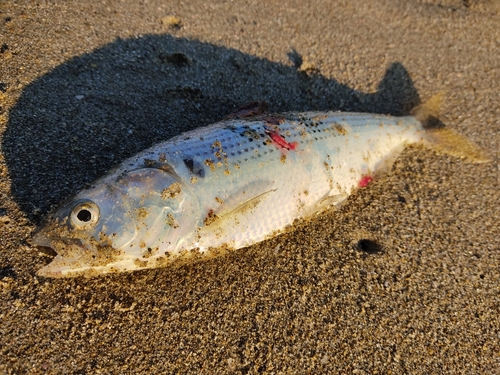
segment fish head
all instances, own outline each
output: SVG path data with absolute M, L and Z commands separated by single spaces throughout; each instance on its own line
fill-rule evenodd
M 97 181 L 91 187 L 80 192 L 68 202 L 51 214 L 43 227 L 34 234 L 32 241 L 41 251 L 55 256 L 51 263 L 38 271 L 38 275 L 46 277 L 57 277 L 92 276 L 105 273 L 128 271 L 136 269 L 154 267 L 153 261 L 155 257 L 174 252 L 186 236 L 192 234 L 198 220 L 199 212 L 197 200 L 188 187 L 183 184 L 177 175 L 158 168 L 142 168 L 131 171 L 123 171 Z

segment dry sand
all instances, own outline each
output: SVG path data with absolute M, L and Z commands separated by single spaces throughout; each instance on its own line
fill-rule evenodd
M 498 1 L 463 0 L 285 1 L 94 1 L 39 1 L 4 1 L 0 6 L 0 258 L 0 373 L 13 374 L 143 374 L 155 373 L 236 374 L 348 373 L 357 374 L 500 374 L 500 191 L 498 162 L 500 146 L 500 6 Z M 327 109 L 402 114 L 439 91 L 445 95 L 441 121 L 481 145 L 494 158 L 491 164 L 474 165 L 415 146 L 404 152 L 388 176 L 355 193 L 347 203 L 282 236 L 220 258 L 185 266 L 88 279 L 53 280 L 36 277 L 35 272 L 50 260 L 28 244 L 31 233 L 51 207 L 109 169 L 112 165 L 156 142 L 224 117 L 235 107 L 254 100 L 268 100 L 272 111 Z M 375 242 L 378 251 L 362 251 L 355 246 L 361 239 Z

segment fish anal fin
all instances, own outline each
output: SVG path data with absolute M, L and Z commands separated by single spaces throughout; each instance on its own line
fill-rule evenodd
M 392 149 L 391 151 L 376 163 L 370 176 L 371 176 L 373 180 L 377 180 L 384 176 L 390 172 L 395 162 L 404 150 L 406 146 L 405 144 L 400 144 Z

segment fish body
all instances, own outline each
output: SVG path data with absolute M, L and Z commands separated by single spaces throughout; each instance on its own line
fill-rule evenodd
M 257 243 L 285 229 L 297 219 L 311 216 L 330 206 L 344 201 L 355 188 L 366 185 L 375 176 L 389 166 L 407 145 L 424 141 L 427 133 L 421 121 L 412 116 L 400 117 L 360 113 L 326 112 L 307 112 L 276 115 L 261 114 L 248 118 L 234 118 L 182 134 L 129 158 L 90 187 L 79 192 L 71 201 L 53 214 L 46 225 L 34 237 L 35 245 L 53 248 L 57 255 L 51 263 L 39 271 L 39 275 L 50 277 L 92 275 L 163 266 L 175 258 L 224 249 L 237 249 Z

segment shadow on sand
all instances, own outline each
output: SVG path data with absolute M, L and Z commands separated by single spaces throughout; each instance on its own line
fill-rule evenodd
M 337 110 L 382 113 L 396 115 L 407 114 L 420 100 L 406 69 L 397 62 L 390 66 L 374 94 L 363 93 L 313 72 L 300 72 L 297 67 L 300 56 L 295 50 L 289 56 L 293 64 L 289 66 L 245 54 L 235 50 L 196 41 L 176 38 L 169 35 L 149 35 L 138 38 L 116 41 L 92 52 L 72 59 L 27 86 L 11 113 L 2 146 L 12 181 L 12 192 L 17 202 L 33 221 L 39 222 L 40 216 L 65 197 L 74 193 L 123 159 L 156 143 L 188 130 L 214 122 L 222 118 L 235 108 L 251 101 L 267 101 L 271 112 L 317 110 Z

